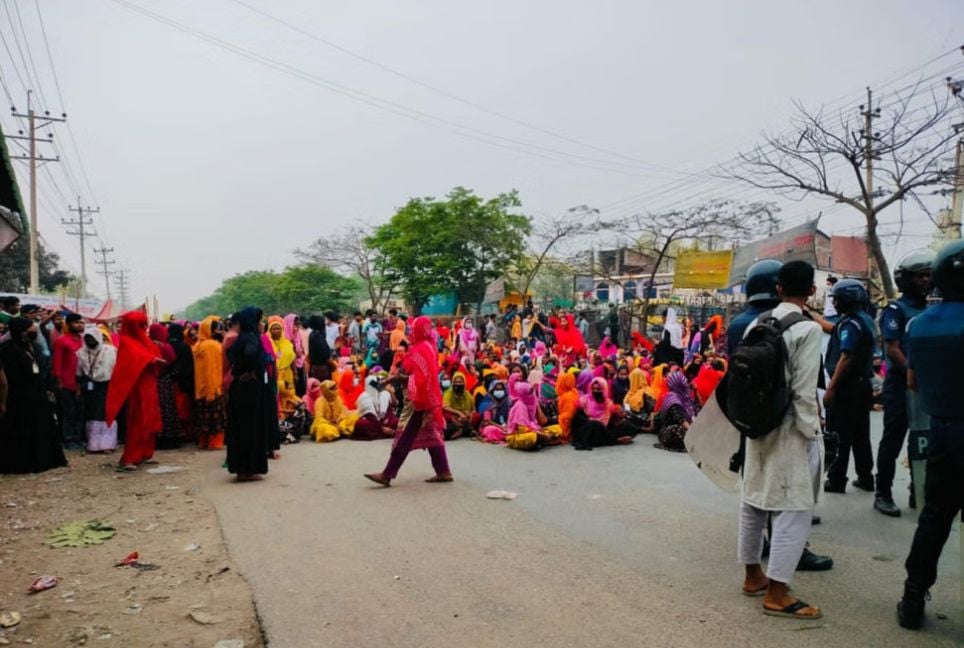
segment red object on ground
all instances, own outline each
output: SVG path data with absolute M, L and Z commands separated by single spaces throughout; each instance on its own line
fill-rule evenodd
M 135 563 L 138 561 L 139 555 L 137 551 L 131 553 L 126 557 L 122 560 L 115 564 L 116 567 L 127 566 Z
M 59 583 L 59 578 L 55 576 L 46 575 L 38 577 L 28 590 L 27 594 L 34 594 L 54 587 Z

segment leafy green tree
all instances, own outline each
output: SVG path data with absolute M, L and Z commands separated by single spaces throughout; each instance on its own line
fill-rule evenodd
M 531 231 L 531 218 L 510 211 L 521 206 L 516 190 L 487 200 L 462 187 L 456 187 L 442 201 L 431 197 L 410 199 L 406 205 L 398 210 L 389 222 L 379 226 L 367 240 L 368 245 L 379 253 L 380 269 L 388 279 L 398 284 L 407 303 L 418 313 L 432 294 L 454 292 L 460 304 L 476 304 L 482 301 L 486 284 L 504 275 L 511 265 L 518 262 L 525 254 L 526 237 Z
M 184 315 L 189 319 L 200 319 L 210 314 L 225 315 L 249 305 L 257 306 L 267 314 L 312 313 L 327 311 L 345 312 L 354 307 L 359 286 L 357 280 L 344 277 L 329 269 L 310 264 L 285 268 L 284 272 L 264 271 L 251 271 L 229 278 L 211 295 L 197 301 L 185 309 Z
M 22 293 L 28 293 L 30 284 L 29 269 L 29 237 L 25 235 L 18 239 L 0 253 L 0 291 Z M 73 279 L 72 275 L 59 267 L 60 260 L 57 254 L 47 249 L 42 242 L 38 242 L 38 259 L 40 286 L 41 290 L 48 293 L 55 292 Z

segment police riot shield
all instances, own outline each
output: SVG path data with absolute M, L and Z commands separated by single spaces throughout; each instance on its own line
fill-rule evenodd
M 928 435 L 930 424 L 929 416 L 922 409 L 918 395 L 913 389 L 906 389 L 906 395 L 909 433 L 908 438 L 908 458 L 910 463 L 914 498 L 919 512 L 924 506 L 924 486 L 925 482 Z

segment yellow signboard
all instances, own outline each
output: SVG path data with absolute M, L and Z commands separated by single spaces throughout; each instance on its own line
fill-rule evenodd
M 729 277 L 733 254 L 732 250 L 703 252 L 699 251 L 683 251 L 678 255 L 673 284 L 674 288 L 686 288 L 709 289 L 726 288 L 729 284 Z

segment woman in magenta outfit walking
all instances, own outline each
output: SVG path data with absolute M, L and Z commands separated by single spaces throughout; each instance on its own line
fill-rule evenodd
M 436 475 L 426 481 L 432 483 L 453 481 L 446 454 L 443 435 L 445 424 L 443 416 L 443 401 L 438 378 L 438 359 L 432 322 L 428 317 L 420 316 L 412 323 L 411 345 L 401 364 L 401 371 L 407 378 L 406 402 L 397 430 L 389 460 L 382 472 L 366 474 L 365 477 L 383 486 L 389 486 L 411 450 L 428 449 Z

